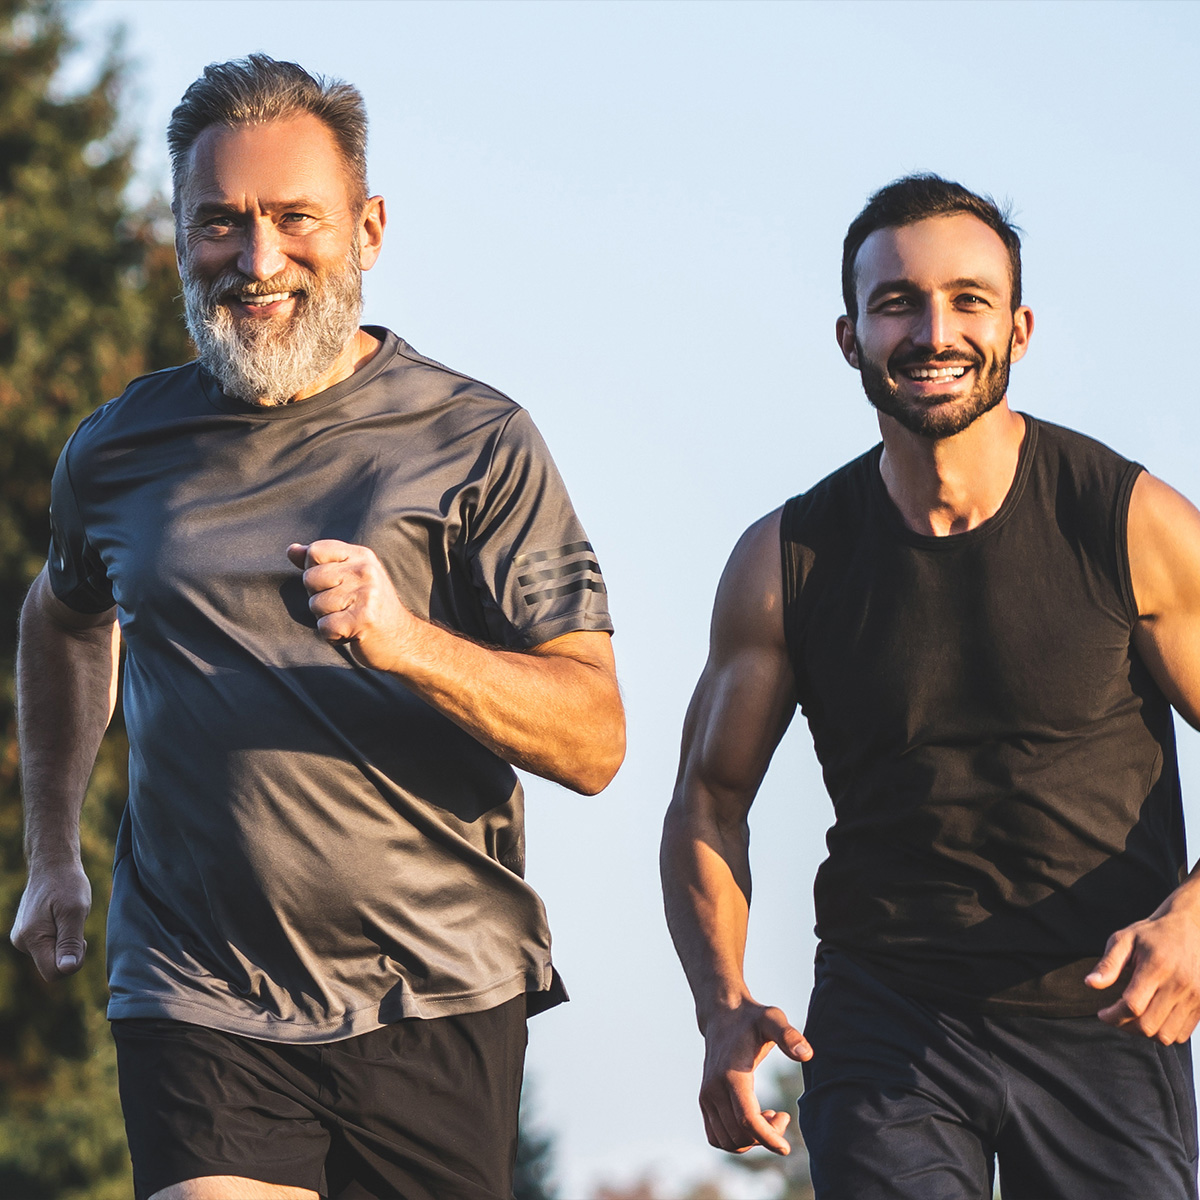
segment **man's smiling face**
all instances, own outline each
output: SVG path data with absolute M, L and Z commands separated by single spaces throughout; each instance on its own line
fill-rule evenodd
M 280 404 L 316 386 L 357 332 L 361 301 L 361 274 L 379 251 L 368 231 L 379 203 L 376 197 L 359 213 L 351 201 L 348 174 L 330 130 L 317 117 L 305 114 L 266 123 L 208 127 L 195 141 L 179 203 L 177 245 L 189 328 L 204 363 L 229 393 L 263 405 Z
M 1005 398 L 1010 363 L 1024 355 L 1033 318 L 1027 308 L 1012 309 L 1009 253 L 997 234 L 973 215 L 957 214 L 874 231 L 861 245 L 854 267 L 859 314 L 856 323 L 843 316 L 838 323 L 838 341 L 849 363 L 859 370 L 868 399 L 879 411 L 920 436 L 939 439 L 959 433 Z

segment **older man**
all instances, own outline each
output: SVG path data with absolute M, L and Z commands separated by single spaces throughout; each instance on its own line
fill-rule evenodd
M 547 451 L 525 412 L 500 393 L 422 356 L 385 328 L 360 328 L 361 275 L 380 255 L 386 207 L 365 185 L 365 113 L 356 90 L 258 55 L 211 67 L 187 91 L 169 124 L 178 256 L 198 362 L 140 379 L 83 423 L 62 454 L 52 489 L 52 552 L 23 609 L 19 679 L 29 878 L 12 937 L 50 980 L 79 968 L 89 891 L 78 857 L 77 821 L 87 778 L 115 697 L 118 642 L 126 643 L 125 710 L 131 745 L 129 803 L 118 838 L 108 940 L 113 1025 L 138 1198 L 205 1200 L 327 1196 L 485 1199 L 510 1196 L 526 1015 L 562 1000 L 541 902 L 523 880 L 522 798 L 514 764 L 590 795 L 607 785 L 623 755 L 623 725 L 600 570 Z
M 666 822 L 662 855 L 668 918 L 696 1000 L 706 1051 L 701 1101 L 711 1144 L 736 1153 L 756 1144 L 786 1154 L 786 1114 L 759 1110 L 753 1072 L 773 1044 L 806 1066 L 800 1118 L 818 1196 L 839 1200 L 990 1200 L 997 1160 L 1006 1200 L 1195 1197 L 1196 1123 L 1187 1041 L 1200 1016 L 1200 878 L 1187 877 L 1171 708 L 1200 725 L 1200 514 L 1178 493 L 1098 442 L 1011 410 L 1007 395 L 1010 366 L 1025 354 L 1034 322 L 1021 297 L 1019 236 L 993 203 L 937 176 L 914 176 L 880 190 L 851 225 L 845 240 L 839 346 L 877 410 L 883 442 L 752 526 L 735 549 L 717 595 L 709 659 L 688 714 L 678 787 Z M 807 717 L 835 811 L 814 893 L 820 941 L 815 985 L 803 1036 L 778 1008 L 756 1002 L 742 971 L 750 890 L 747 818 L 757 787 L 798 703 Z

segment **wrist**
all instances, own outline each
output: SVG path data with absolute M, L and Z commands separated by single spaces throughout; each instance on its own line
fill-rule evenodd
M 748 1005 L 758 1006 L 744 985 L 727 987 L 718 993 L 708 997 L 703 1002 L 697 1001 L 696 1008 L 697 1023 L 702 1034 L 706 1034 L 710 1026 L 735 1016 Z
M 1189 917 L 1200 924 L 1200 873 L 1194 870 L 1164 901 L 1153 915 L 1156 917 L 1170 914 Z
M 77 869 L 82 871 L 81 851 L 78 839 L 41 837 L 26 839 L 25 855 L 30 873 L 60 871 L 64 869 Z

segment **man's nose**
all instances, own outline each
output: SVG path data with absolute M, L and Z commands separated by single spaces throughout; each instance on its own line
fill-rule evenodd
M 921 311 L 920 318 L 913 332 L 914 341 L 921 345 L 937 350 L 943 349 L 953 344 L 954 335 L 951 309 L 947 305 L 937 299 L 930 299 Z
M 269 279 L 283 271 L 288 262 L 282 250 L 280 235 L 273 222 L 260 219 L 250 223 L 245 232 L 243 244 L 237 263 L 238 270 L 246 277 L 261 281 Z

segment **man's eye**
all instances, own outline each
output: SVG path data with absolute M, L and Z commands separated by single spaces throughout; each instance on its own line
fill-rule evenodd
M 965 307 L 986 307 L 988 303 L 986 299 L 980 296 L 972 294 L 966 294 L 958 298 L 959 304 Z
M 897 296 L 899 297 L 890 297 L 881 301 L 878 306 L 878 311 L 886 312 L 899 311 L 906 311 L 912 307 L 912 301 L 907 297 Z
M 312 219 L 309 214 L 296 212 L 298 213 L 288 213 L 283 216 L 282 223 L 287 224 L 297 224 L 306 222 Z

